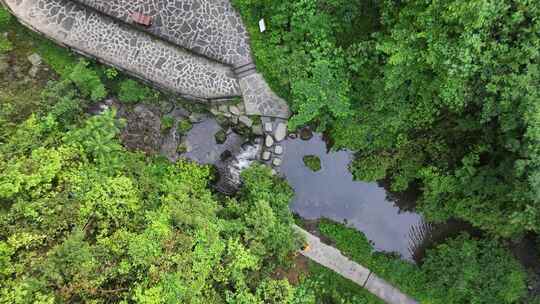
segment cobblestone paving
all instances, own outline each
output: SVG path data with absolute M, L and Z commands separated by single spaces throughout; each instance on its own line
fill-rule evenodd
M 247 32 L 243 25 L 240 17 L 228 1 L 220 0 L 75 0 L 124 22 L 132 23 L 131 15 L 136 12 L 152 17 L 152 25 L 147 27 L 139 27 L 140 30 L 147 31 L 166 40 L 208 57 L 233 66 L 240 66 L 251 62 L 249 40 Z
M 155 39 L 127 25 L 115 22 L 110 18 L 89 10 L 79 4 L 66 0 L 3 0 L 18 18 L 24 23 L 56 41 L 88 55 L 125 70 L 134 75 L 152 82 L 164 88 L 180 94 L 203 99 L 217 99 L 241 95 L 238 83 L 231 68 L 182 50 L 171 44 Z

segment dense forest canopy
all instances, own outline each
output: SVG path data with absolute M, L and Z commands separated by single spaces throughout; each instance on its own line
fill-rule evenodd
M 257 63 L 276 90 L 290 101 L 295 114 L 289 125 L 293 129 L 308 122 L 330 135 L 336 149 L 347 148 L 356 152 L 356 158 L 351 168 L 357 178 L 364 181 L 391 178 L 393 189 L 399 191 L 418 184 L 422 191 L 418 207 L 428 219 L 444 221 L 449 218 L 463 219 L 484 230 L 506 237 L 540 230 L 540 207 L 538 159 L 539 95 L 540 3 L 531 0 L 373 1 L 306 0 L 289 2 L 236 0 L 237 5 L 250 25 L 260 18 L 267 18 L 268 30 L 264 34 L 251 27 Z
M 463 219 L 488 232 L 481 239 L 463 233 L 428 250 L 422 265 L 415 265 L 390 254 L 376 252 L 368 239 L 356 230 L 325 220 L 317 224 L 318 232 L 351 259 L 358 262 L 423 303 L 449 304 L 540 303 L 540 298 L 527 297 L 527 274 L 508 250 L 506 238 L 540 230 L 539 187 L 539 89 L 540 3 L 525 0 L 503 1 L 473 0 L 432 1 L 304 0 L 290 1 L 234 0 L 250 29 L 257 65 L 276 92 L 288 100 L 294 113 L 290 129 L 310 124 L 329 135 L 336 149 L 349 148 L 357 154 L 350 168 L 357 179 L 368 181 L 390 178 L 394 191 L 418 186 L 422 194 L 417 208 L 430 220 Z M 0 7 L 0 63 L 9 61 L 9 68 L 0 74 L 0 183 L 0 303 L 286 303 L 295 304 L 334 303 L 377 304 L 381 302 L 361 288 L 321 266 L 310 264 L 302 270 L 297 269 L 300 241 L 290 228 L 294 220 L 288 208 L 293 190 L 266 167 L 255 165 L 243 173 L 243 185 L 238 195 L 226 196 L 213 192 L 211 185 L 215 178 L 212 168 L 185 161 L 172 163 L 161 157 L 125 149 L 118 135 L 125 125 L 113 107 L 99 115 L 89 115 L 86 108 L 109 96 L 129 107 L 141 102 L 156 103 L 164 96 L 111 68 L 83 60 L 24 29 Z M 49 79 L 27 81 L 12 71 L 28 68 L 26 56 L 37 51 L 51 69 Z M 261 34 L 256 26 L 260 18 L 265 18 L 268 30 Z M 529 287 L 538 283 L 529 275 Z

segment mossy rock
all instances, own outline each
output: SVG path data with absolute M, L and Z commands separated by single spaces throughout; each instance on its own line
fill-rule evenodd
M 171 129 L 174 125 L 175 120 L 174 119 L 172 116 L 166 115 L 161 118 L 161 131 L 164 132 L 165 132 Z
M 180 135 L 185 135 L 192 129 L 193 125 L 189 120 L 185 119 L 185 120 L 180 120 L 177 126 L 177 133 Z
M 313 133 L 309 127 L 304 127 L 299 131 L 299 135 L 301 139 L 306 141 L 310 140 L 313 136 Z
M 230 120 L 226 117 L 222 115 L 216 115 L 215 118 L 216 122 L 223 128 L 225 129 L 230 127 L 231 125 L 231 124 Z
M 186 153 L 187 151 L 187 146 L 183 143 L 182 143 L 177 146 L 177 152 L 180 154 Z
M 307 167 L 314 172 L 321 170 L 321 162 L 319 157 L 315 155 L 307 155 L 303 157 L 303 161 L 306 167 Z
M 224 144 L 227 139 L 227 134 L 225 130 L 222 129 L 215 133 L 214 137 L 217 144 Z

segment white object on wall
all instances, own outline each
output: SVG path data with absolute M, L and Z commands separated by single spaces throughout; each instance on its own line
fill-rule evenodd
M 265 23 L 264 19 L 260 19 L 259 22 L 259 24 L 260 32 L 264 32 L 266 29 Z

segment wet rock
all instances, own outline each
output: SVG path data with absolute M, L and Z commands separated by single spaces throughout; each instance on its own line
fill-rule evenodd
M 224 130 L 222 129 L 215 133 L 214 137 L 217 144 L 224 144 L 227 139 L 227 132 Z
M 267 161 L 270 159 L 271 155 L 272 154 L 268 151 L 264 151 L 262 154 L 262 160 Z
M 171 129 L 165 136 L 163 139 L 160 150 L 160 153 L 166 157 L 171 161 L 174 162 L 177 160 L 178 155 L 178 141 L 176 136 L 174 130 Z
M 241 114 L 241 113 L 237 106 L 233 105 L 229 106 L 229 109 L 230 113 L 236 116 L 242 115 Z
M 276 166 L 280 166 L 282 162 L 283 161 L 279 158 L 274 158 L 272 162 L 273 165 Z
M 29 71 L 29 76 L 32 76 L 30 77 L 34 78 L 36 77 L 38 72 L 39 72 L 39 67 L 37 66 L 32 66 Z
M 239 117 L 239 121 L 243 124 L 248 127 L 252 127 L 253 123 L 253 121 L 248 117 L 244 115 L 243 115 Z
M 295 133 L 290 133 L 289 136 L 290 139 L 296 139 L 297 138 L 297 134 Z
M 272 123 L 270 122 L 266 122 L 264 125 L 264 131 L 267 132 L 272 132 Z
M 313 133 L 310 128 L 306 127 L 302 129 L 301 129 L 299 133 L 300 133 L 300 138 L 303 140 L 309 140 L 313 137 Z
M 277 142 L 279 142 L 286 138 L 287 132 L 287 127 L 285 123 L 279 123 L 276 128 L 275 133 L 275 138 Z
M 28 55 L 28 59 L 33 66 L 37 66 L 41 64 L 42 63 L 42 59 L 41 56 L 36 53 L 34 53 L 29 56 Z
M 278 155 L 281 155 L 283 152 L 283 147 L 280 145 L 276 145 L 274 149 L 274 153 Z
M 140 104 L 135 107 L 132 111 L 127 111 L 123 108 L 119 109 L 119 115 L 126 120 L 127 123 L 121 134 L 121 139 L 125 146 L 134 150 L 141 150 L 148 153 L 156 153 L 160 151 L 162 134 L 161 133 L 161 125 L 160 118 L 158 114 L 159 110 L 158 110 L 146 105 Z M 176 151 L 176 146 L 174 148 Z
M 263 135 L 263 130 L 261 125 L 253 125 L 252 128 L 252 132 L 254 135 L 261 136 Z
M 233 156 L 231 151 L 229 150 L 225 150 L 224 152 L 220 154 L 220 160 L 223 161 L 227 160 L 228 159 L 232 158 L 232 156 Z
M 221 112 L 217 109 L 219 108 L 213 107 L 210 108 L 210 113 L 215 116 L 218 116 L 220 113 Z
M 265 139 L 265 143 L 266 147 L 270 147 L 274 144 L 274 140 L 271 135 L 267 135 Z
M 241 113 L 244 114 L 245 112 L 245 106 L 243 102 L 241 104 L 240 102 L 237 106 Z
M 231 117 L 231 122 L 236 125 L 237 123 L 238 125 L 239 120 L 238 116 L 235 116 Z
M 160 100 L 158 106 L 159 104 L 160 111 L 167 114 L 172 112 L 175 108 L 173 102 L 172 102 L 168 100 Z
M 199 123 L 203 121 L 206 117 L 206 115 L 201 113 L 191 113 L 193 114 L 189 115 L 189 120 L 193 123 Z
M 225 129 L 226 129 L 230 126 L 230 122 L 229 119 L 222 115 L 219 115 L 215 117 L 216 122 L 222 127 Z

